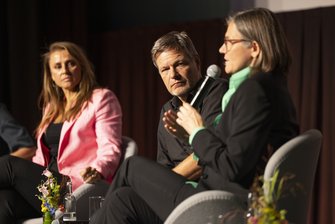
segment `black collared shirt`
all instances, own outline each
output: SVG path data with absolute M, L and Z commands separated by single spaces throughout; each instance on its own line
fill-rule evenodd
M 167 111 L 171 109 L 177 111 L 181 103 L 178 97 L 174 97 L 164 105 L 161 111 L 160 118 L 157 135 L 158 145 L 157 157 L 157 161 L 167 167 L 172 168 L 179 164 L 183 160 L 193 152 L 192 147 L 186 142 L 180 140 L 175 137 L 166 131 L 164 127 L 164 123 L 162 122 L 163 114 Z M 212 124 L 218 114 L 221 114 L 222 110 L 221 105 L 222 98 L 224 94 L 228 89 L 228 81 L 224 79 L 218 78 L 213 84 L 209 90 L 207 95 L 200 106 L 199 111 L 203 119 L 206 126 L 208 126 Z M 192 99 L 193 95 L 195 95 L 197 88 L 190 92 L 190 96 L 188 98 Z M 203 82 L 200 80 L 197 85 L 198 86 Z

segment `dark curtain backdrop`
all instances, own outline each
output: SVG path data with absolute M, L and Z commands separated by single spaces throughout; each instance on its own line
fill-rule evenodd
M 77 43 L 86 48 L 87 32 L 86 26 L 87 22 L 87 0 L 59 0 L 55 1 L 49 0 L 31 0 L 27 1 L 17 0 L 2 0 L 0 3 L 0 101 L 5 103 L 16 118 L 32 132 L 35 128 L 40 118 L 40 111 L 37 105 L 37 101 L 41 88 L 41 64 L 40 55 L 44 53 L 50 43 L 54 41 L 63 40 L 69 40 Z
M 27 126 L 31 131 L 36 126 L 40 112 L 36 106 L 37 96 L 40 89 L 41 78 L 39 55 L 44 52 L 46 45 L 55 40 L 70 40 L 82 45 L 87 51 L 96 68 L 97 76 L 101 85 L 109 88 L 115 92 L 119 99 L 123 109 L 123 134 L 134 138 L 138 144 L 140 155 L 154 159 L 156 155 L 156 132 L 160 109 L 164 102 L 170 98 L 150 58 L 150 50 L 154 41 L 163 34 L 172 30 L 185 30 L 192 38 L 201 56 L 203 73 L 209 65 L 216 63 L 222 67 L 222 58 L 218 53 L 218 49 L 222 43 L 225 27 L 224 22 L 220 20 L 175 24 L 150 27 L 135 28 L 118 31 L 99 33 L 91 33 L 85 25 L 87 18 L 87 1 L 74 1 L 60 0 L 57 4 L 52 1 L 42 1 L 32 0 L 20 10 L 14 1 L 1 1 L 0 6 L 0 66 L 0 100 L 6 102 L 10 109 L 20 122 Z M 335 121 L 332 116 L 334 112 L 335 77 L 335 7 L 327 7 L 308 10 L 280 13 L 277 14 L 284 27 L 293 57 L 293 63 L 288 78 L 288 85 L 297 109 L 298 117 L 302 131 L 314 128 L 320 129 L 324 136 L 315 183 L 314 197 L 310 215 L 310 224 L 321 223 L 335 223 L 334 204 L 335 157 L 333 151 L 335 144 L 334 136 Z M 296 161 L 301 164 L 305 161 Z
M 296 105 L 302 132 L 311 128 L 318 128 L 323 134 L 323 143 L 316 175 L 314 201 L 312 208 L 310 223 L 335 223 L 334 208 L 335 196 L 334 194 L 335 184 L 335 167 L 334 163 L 335 157 L 334 153 L 335 119 L 333 118 L 335 106 L 334 98 L 335 92 L 335 31 L 334 27 L 335 17 L 335 7 L 324 8 L 277 14 L 284 27 L 292 52 L 293 62 L 289 76 L 289 87 Z M 304 161 L 298 161 L 297 162 L 304 163 Z

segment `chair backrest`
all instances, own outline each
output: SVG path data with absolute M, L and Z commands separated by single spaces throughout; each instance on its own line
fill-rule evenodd
M 315 129 L 311 129 L 292 139 L 280 147 L 271 157 L 266 166 L 264 176 L 264 180 L 270 180 L 276 170 L 279 169 L 279 178 L 287 174 L 292 174 L 295 176 L 291 181 L 302 186 L 302 190 L 298 190 L 294 195 L 287 192 L 286 196 L 284 195 L 278 202 L 277 209 L 287 209 L 287 218 L 290 223 L 299 224 L 306 224 L 308 211 L 310 205 L 312 194 L 315 175 L 321 146 L 322 138 L 321 132 Z
M 138 152 L 138 148 L 136 142 L 131 138 L 127 136 L 122 136 L 122 148 L 124 153 L 123 158 L 124 159 L 125 159 L 129 157 L 137 154 Z
M 245 222 L 244 216 L 246 207 L 239 198 L 233 194 L 229 192 L 217 190 L 210 190 L 198 193 L 189 197 L 179 204 L 170 214 L 164 223 L 165 224 L 200 224 L 209 223 L 216 224 L 220 223 L 231 224 L 244 224 Z

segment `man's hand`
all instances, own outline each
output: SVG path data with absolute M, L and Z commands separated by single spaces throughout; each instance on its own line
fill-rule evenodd
M 36 147 L 22 147 L 18 149 L 11 153 L 10 155 L 22 158 L 27 160 L 31 160 L 33 156 L 34 156 L 36 151 Z
M 172 111 L 174 110 L 170 110 L 166 112 L 165 112 L 163 117 L 162 120 L 163 120 L 165 129 L 171 134 L 181 140 L 188 141 L 188 137 L 189 137 L 188 133 L 186 132 L 184 128 L 183 128 L 176 122 L 177 116 L 176 112 Z
M 202 172 L 202 171 L 201 167 L 197 165 L 197 161 L 193 159 L 193 153 L 187 157 L 179 164 L 174 168 L 172 170 L 177 173 L 185 177 L 190 180 L 196 180 L 201 176 Z

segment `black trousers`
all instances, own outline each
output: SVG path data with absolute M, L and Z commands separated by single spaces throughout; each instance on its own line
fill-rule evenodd
M 184 183 L 188 180 L 183 177 L 155 162 L 138 156 L 133 156 L 123 162 L 116 175 L 113 180 L 111 187 L 106 195 L 104 205 L 91 219 L 90 223 L 95 224 L 112 224 L 133 223 L 139 224 L 162 223 L 176 206 L 186 198 L 200 191 L 189 184 Z
M 41 201 L 35 195 L 39 194 L 37 187 L 43 178 L 42 173 L 45 169 L 45 167 L 36 164 L 32 162 L 17 157 L 9 156 L 0 157 L 0 223 L 4 223 L 9 224 L 14 223 L 18 220 L 26 218 L 42 217 L 41 208 Z M 58 181 L 61 181 L 63 175 L 53 172 Z

